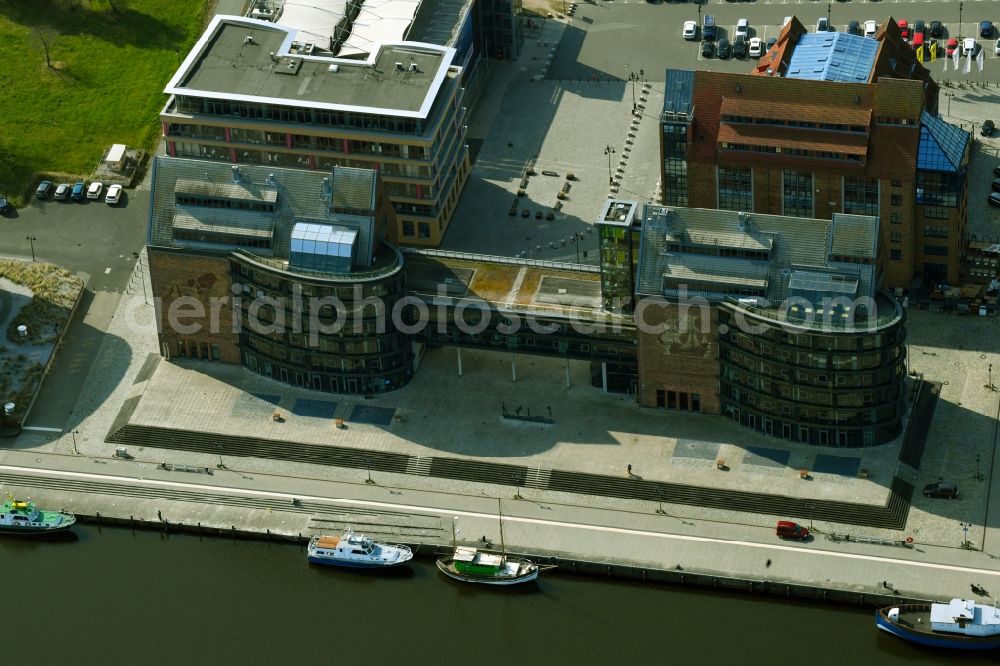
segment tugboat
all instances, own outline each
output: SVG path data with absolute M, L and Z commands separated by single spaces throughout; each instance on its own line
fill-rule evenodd
M 947 603 L 919 604 L 904 604 L 876 609 L 875 617 L 877 628 L 914 643 L 933 647 L 964 650 L 979 650 L 1000 649 L 1000 613 L 995 600 L 992 606 L 977 604 L 972 600 L 956 598 Z
M 505 551 L 501 510 L 500 521 L 501 553 L 480 552 L 476 548 L 466 547 L 458 547 L 456 543 L 457 530 L 453 520 L 453 554 L 437 559 L 437 567 L 445 575 L 452 579 L 463 582 L 499 586 L 507 586 L 530 582 L 536 580 L 541 570 L 555 567 L 541 567 L 528 559 L 508 556 Z
M 411 549 L 404 545 L 388 545 L 379 543 L 362 535 L 355 535 L 350 528 L 341 536 L 319 536 L 311 538 L 307 550 L 307 557 L 309 562 L 316 564 L 365 569 L 387 568 L 401 565 L 411 560 L 413 556 Z
M 34 503 L 16 500 L 8 491 L 7 498 L 0 507 L 0 532 L 5 533 L 28 534 L 47 534 L 66 530 L 76 523 L 76 517 L 72 514 L 60 511 L 49 511 L 38 509 Z

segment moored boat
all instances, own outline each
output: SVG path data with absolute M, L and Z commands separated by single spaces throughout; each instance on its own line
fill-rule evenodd
M 439 558 L 436 563 L 440 571 L 450 578 L 464 582 L 503 586 L 529 582 L 537 579 L 540 567 L 529 560 L 495 553 L 481 552 L 475 548 L 465 547 L 457 547 L 452 555 Z
M 8 491 L 7 498 L 0 507 L 0 532 L 12 534 L 46 534 L 66 530 L 76 523 L 75 515 L 61 511 L 52 511 L 39 509 L 33 502 L 16 500 Z
M 318 536 L 311 539 L 307 548 L 307 558 L 311 563 L 352 568 L 372 569 L 399 566 L 411 560 L 413 556 L 411 549 L 404 545 L 391 545 L 379 543 L 363 535 L 356 535 L 349 528 L 342 536 Z
M 1000 649 L 1000 609 L 995 605 L 978 604 L 971 600 L 956 598 L 947 603 L 919 604 L 901 604 L 877 609 L 875 615 L 877 628 L 914 643 L 938 648 L 968 650 L 981 650 Z
M 455 524 L 457 517 L 453 522 L 453 554 L 437 559 L 437 568 L 449 578 L 463 582 L 499 586 L 507 586 L 530 582 L 537 579 L 540 571 L 554 567 L 550 566 L 542 567 L 525 558 L 508 556 L 506 552 L 504 541 L 502 508 L 498 499 L 498 513 L 500 524 L 501 553 L 483 552 L 471 547 L 457 546 L 457 528 Z

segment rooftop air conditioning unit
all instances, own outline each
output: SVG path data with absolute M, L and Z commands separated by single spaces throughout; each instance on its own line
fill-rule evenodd
M 409 65 L 409 71 L 414 73 L 419 71 L 419 68 L 417 64 L 418 63 L 412 62 Z
M 394 65 L 394 71 L 399 72 L 400 72 L 404 71 L 403 64 L 402 62 L 395 62 Z

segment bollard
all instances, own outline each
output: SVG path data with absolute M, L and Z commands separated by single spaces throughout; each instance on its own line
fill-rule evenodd
M 99 512 L 96 512 L 96 520 L 99 526 L 100 526 L 101 522 L 101 517 Z
M 135 526 L 134 521 L 134 516 L 130 514 L 130 524 L 133 531 L 134 531 Z

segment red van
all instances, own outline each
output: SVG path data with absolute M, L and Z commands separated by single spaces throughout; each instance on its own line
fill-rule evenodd
M 791 521 L 778 521 L 776 528 L 776 535 L 781 538 L 786 538 L 804 540 L 810 536 L 808 528 Z

